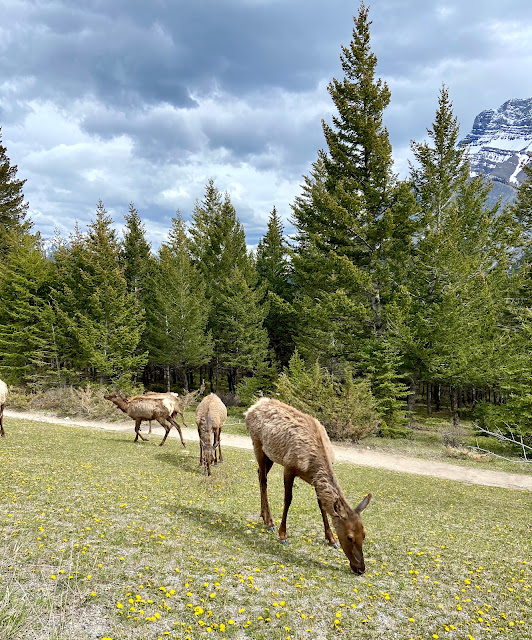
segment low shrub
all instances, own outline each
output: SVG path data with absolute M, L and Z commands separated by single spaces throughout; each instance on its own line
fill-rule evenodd
M 369 382 L 365 379 L 354 381 L 350 372 L 346 373 L 344 382 L 340 382 L 326 370 L 320 367 L 317 362 L 310 370 L 296 351 L 291 359 L 288 367 L 280 376 L 275 387 L 277 397 L 284 402 L 316 417 L 323 424 L 331 438 L 357 441 L 376 432 L 380 421 L 376 409 L 376 402 L 372 395 Z

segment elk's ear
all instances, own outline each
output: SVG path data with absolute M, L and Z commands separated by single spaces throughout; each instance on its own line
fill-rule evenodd
M 347 514 L 343 505 L 337 497 L 334 503 L 333 507 L 335 515 L 342 519 L 346 519 L 347 518 Z
M 356 508 L 355 510 L 357 513 L 361 513 L 369 504 L 371 500 L 373 494 L 369 493 L 360 503 Z

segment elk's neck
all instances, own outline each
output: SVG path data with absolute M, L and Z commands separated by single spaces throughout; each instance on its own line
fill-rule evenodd
M 331 469 L 324 468 L 317 471 L 314 476 L 313 483 L 317 496 L 324 510 L 330 515 L 335 515 L 334 506 L 338 499 L 344 508 L 349 509 L 349 506 L 342 490 L 334 474 Z
M 119 409 L 125 413 L 127 413 L 128 405 L 127 401 L 126 401 L 122 398 L 115 398 L 114 397 L 113 402 Z

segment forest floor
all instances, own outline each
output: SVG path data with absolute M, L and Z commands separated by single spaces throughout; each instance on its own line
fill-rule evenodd
M 521 490 L 532 491 L 532 476 L 496 470 L 481 469 L 432 460 L 425 460 L 421 458 L 378 451 L 365 447 L 364 444 L 350 445 L 334 443 L 335 456 L 338 461 L 403 473 L 408 473 L 452 480 L 473 484 Z M 4 413 L 5 417 L 56 424 L 124 432 L 131 432 L 133 441 L 134 428 L 132 422 L 113 422 L 81 420 L 77 418 L 62 418 L 37 412 L 6 410 Z M 252 450 L 252 445 L 249 437 L 224 432 L 222 439 L 223 446 Z M 198 441 L 198 436 L 196 428 L 182 427 L 184 440 Z M 157 440 L 165 433 L 161 426 L 153 426 L 152 439 Z M 168 438 L 177 438 L 178 434 L 176 430 L 172 430 Z M 147 428 L 143 425 L 143 434 L 147 437 Z

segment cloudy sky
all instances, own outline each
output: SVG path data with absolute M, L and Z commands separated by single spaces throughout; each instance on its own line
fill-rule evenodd
M 176 209 L 188 220 L 210 177 L 222 192 L 228 191 L 252 246 L 263 235 L 270 211 L 275 204 L 290 232 L 290 206 L 324 141 L 320 121 L 329 119 L 334 108 L 326 87 L 333 76 L 340 77 L 339 49 L 350 42 L 358 0 L 57 0 L 1 0 L 0 5 L 0 128 L 11 162 L 18 165 L 18 178 L 28 179 L 24 190 L 35 226 L 47 238 L 57 229 L 66 237 L 78 220 L 82 228 L 93 218 L 99 198 L 120 228 L 131 200 L 138 209 L 155 249 L 165 236 Z M 388 82 L 393 97 L 385 115 L 399 175 L 406 175 L 412 138 L 420 142 L 434 119 L 440 85 L 447 85 L 464 136 L 470 130 L 475 116 L 484 109 L 497 108 L 509 98 L 532 98 L 532 1 L 520 0 L 373 0 L 370 4 L 372 47 L 378 59 L 377 74 Z

